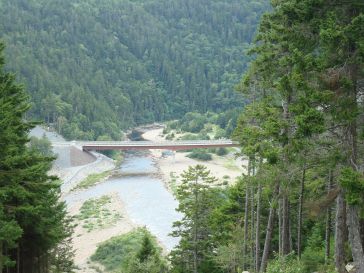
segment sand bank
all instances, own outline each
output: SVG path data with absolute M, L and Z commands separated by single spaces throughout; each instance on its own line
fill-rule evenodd
M 171 180 L 171 176 L 175 176 L 179 177 L 182 172 L 188 169 L 189 166 L 193 166 L 199 164 L 206 166 L 210 171 L 212 175 L 222 181 L 227 180 L 231 183 L 234 183 L 235 179 L 243 173 L 246 173 L 247 160 L 236 159 L 234 154 L 232 153 L 222 157 L 213 155 L 213 160 L 209 161 L 200 161 L 187 157 L 187 153 L 175 152 L 173 157 L 172 155 L 165 157 L 162 156 L 163 150 L 151 150 L 151 154 L 155 159 L 160 170 L 163 180 L 168 184 Z M 163 128 L 156 129 L 153 129 L 146 132 L 142 135 L 144 139 L 151 141 L 161 141 L 165 140 L 163 134 Z

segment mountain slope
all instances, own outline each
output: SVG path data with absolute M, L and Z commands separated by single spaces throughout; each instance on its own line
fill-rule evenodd
M 31 94 L 34 105 L 31 115 L 54 124 L 67 138 L 95 139 L 103 135 L 118 138 L 119 130 L 137 124 L 176 118 L 189 111 L 221 111 L 240 106 L 242 101 L 233 90 L 249 60 L 244 54 L 244 50 L 251 41 L 261 14 L 268 9 L 268 0 L 199 0 L 103 0 L 0 0 L 0 15 L 3 20 L 0 31 L 7 46 L 8 69 L 18 72 Z

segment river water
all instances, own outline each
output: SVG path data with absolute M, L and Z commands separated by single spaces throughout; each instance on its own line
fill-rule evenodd
M 81 192 L 70 193 L 65 199 L 69 206 L 76 202 L 83 202 L 91 198 L 97 198 L 110 193 L 116 192 L 125 205 L 126 211 L 133 222 L 141 226 L 146 226 L 151 233 L 157 238 L 168 252 L 178 243 L 178 239 L 168 235 L 172 232 L 172 222 L 180 220 L 181 216 L 175 209 L 178 205 L 178 203 L 173 196 L 165 187 L 162 180 L 157 176 L 158 170 L 152 158 L 146 153 L 127 153 L 119 171 L 118 175 Z

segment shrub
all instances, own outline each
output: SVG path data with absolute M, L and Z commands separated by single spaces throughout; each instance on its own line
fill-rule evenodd
M 165 139 L 168 140 L 173 140 L 175 138 L 175 134 L 173 133 L 169 133 L 171 134 L 166 135 Z
M 91 260 L 101 263 L 107 271 L 113 271 L 128 273 L 155 273 L 166 272 L 166 263 L 164 259 L 161 255 L 162 252 L 155 239 L 145 228 L 139 228 L 135 230 L 123 235 L 112 238 L 100 244 L 95 253 L 91 256 Z
M 220 156 L 224 156 L 224 155 L 228 154 L 228 150 L 225 148 L 219 148 L 217 149 L 216 150 L 216 154 Z
M 171 121 L 173 122 L 169 122 L 167 125 L 168 128 L 172 130 L 178 129 L 176 128 L 180 126 L 179 124 L 179 121 Z
M 191 153 L 186 156 L 193 159 L 195 159 L 205 161 L 213 160 L 211 154 L 207 153 L 206 151 L 202 150 L 195 149 L 195 150 L 191 152 Z
M 50 141 L 44 135 L 42 138 L 38 138 L 33 136 L 33 137 L 30 138 L 30 149 L 33 151 L 39 152 L 41 155 L 46 156 L 50 156 L 50 157 L 54 156 L 54 154 L 52 150 L 52 146 Z
M 190 134 L 186 134 L 182 136 L 181 135 L 180 140 L 197 140 L 199 139 L 198 135 Z
M 293 253 L 284 257 L 277 257 L 273 260 L 270 261 L 267 268 L 266 273 L 306 273 L 302 264 Z
M 226 138 L 227 134 L 225 130 L 220 128 L 216 130 L 214 138 L 217 139 L 219 139 Z

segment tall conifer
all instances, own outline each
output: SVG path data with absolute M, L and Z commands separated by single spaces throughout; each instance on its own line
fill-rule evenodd
M 50 261 L 53 249 L 63 240 L 69 236 L 69 222 L 66 215 L 65 204 L 59 201 L 60 185 L 56 178 L 48 175 L 53 158 L 44 156 L 36 151 L 29 149 L 27 145 L 29 141 L 28 134 L 35 124 L 25 120 L 24 115 L 30 107 L 27 94 L 22 86 L 15 83 L 15 76 L 9 73 L 4 72 L 4 59 L 0 56 L 0 194 L 0 272 L 22 272 L 26 273 L 39 272 L 49 272 L 51 267 Z M 0 43 L 0 54 L 5 46 Z

